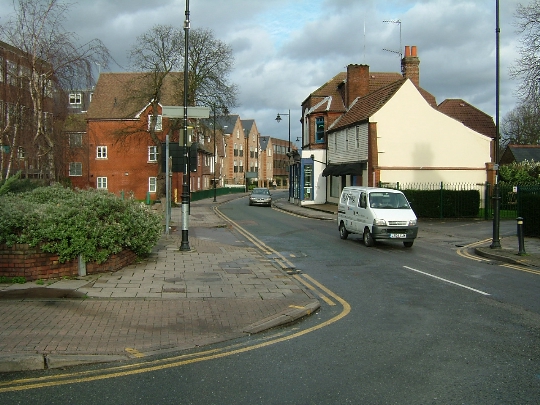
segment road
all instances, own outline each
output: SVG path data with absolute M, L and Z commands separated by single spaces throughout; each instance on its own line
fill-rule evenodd
M 335 222 L 301 218 L 265 207 L 248 207 L 246 198 L 221 206 L 221 212 L 272 250 L 268 257 L 283 256 L 301 272 L 292 276 L 312 287 L 323 303 L 319 312 L 292 326 L 205 349 L 206 361 L 184 362 L 122 377 L 114 377 L 61 386 L 0 394 L 0 403 L 89 404 L 461 404 L 536 404 L 540 395 L 540 307 L 538 301 L 540 276 L 472 260 L 457 254 L 457 245 L 473 242 L 485 234 L 482 223 L 451 232 L 459 238 L 429 232 L 428 223 L 410 250 L 397 242 L 380 243 L 374 248 L 365 248 L 359 235 L 340 240 Z M 206 351 L 213 350 L 231 354 L 215 356 Z

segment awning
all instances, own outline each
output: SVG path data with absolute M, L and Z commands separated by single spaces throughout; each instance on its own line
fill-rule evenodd
M 322 175 L 323 177 L 332 176 L 336 177 L 346 175 L 361 175 L 363 170 L 367 170 L 367 162 L 357 162 L 355 163 L 334 164 L 330 164 L 323 170 Z

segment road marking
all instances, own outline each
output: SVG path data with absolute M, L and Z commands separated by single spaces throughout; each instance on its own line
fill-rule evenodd
M 540 275 L 540 271 L 517 265 L 509 264 L 502 264 L 499 266 L 510 268 L 516 270 L 530 273 L 538 275 Z
M 295 265 L 279 252 L 268 246 L 258 239 L 253 235 L 238 224 L 230 219 L 222 213 L 216 205 L 213 209 L 216 214 L 229 223 L 266 255 L 274 254 L 280 258 L 275 260 L 281 267 L 283 269 L 295 269 Z
M 475 289 L 471 287 L 461 284 L 430 274 L 407 266 L 402 266 L 405 268 L 412 271 L 431 277 L 441 281 L 461 287 L 486 296 L 490 296 L 490 294 L 480 290 Z
M 462 247 L 457 250 L 457 254 L 465 258 L 477 261 L 478 262 L 490 262 L 490 260 L 486 258 L 481 258 L 474 255 L 468 252 L 468 249 L 480 245 L 484 244 L 490 240 L 491 239 L 486 239 L 484 240 L 472 243 Z
M 336 304 L 325 295 L 323 294 L 319 291 L 311 284 L 304 280 L 302 278 L 300 275 L 294 275 L 295 278 L 309 289 L 314 292 L 329 305 L 331 306 L 335 306 Z M 305 273 L 303 276 L 306 277 Z
M 125 348 L 125 351 L 129 353 L 133 356 L 137 358 L 141 358 L 145 356 L 144 354 L 133 348 Z
M 110 367 L 106 370 L 94 370 L 18 380 L 0 382 L 0 392 L 10 392 L 71 384 L 88 382 L 139 374 L 173 368 L 195 363 L 222 358 L 255 350 L 294 339 L 328 326 L 340 320 L 349 314 L 351 310 L 350 304 L 327 288 L 309 276 L 304 274 L 307 279 L 342 305 L 342 309 L 340 313 L 328 320 L 316 325 L 294 333 L 287 335 L 280 331 L 267 338 L 263 338 L 264 342 L 246 346 L 237 343 L 223 348 L 213 349 L 191 354 L 185 354 L 167 359 L 154 360 L 149 362 Z
M 465 258 L 473 260 L 480 262 L 484 262 L 489 263 L 498 262 L 494 259 L 484 258 L 480 258 L 472 254 L 467 251 L 469 249 L 486 243 L 492 239 L 486 239 L 481 241 L 475 242 L 462 247 L 457 250 L 457 254 Z M 514 264 L 498 264 L 499 266 L 509 268 L 511 269 L 529 273 L 534 274 L 540 275 L 540 270 L 535 270 L 525 266 Z

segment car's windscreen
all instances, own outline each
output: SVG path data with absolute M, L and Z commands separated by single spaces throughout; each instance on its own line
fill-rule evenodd
M 369 199 L 370 207 L 380 209 L 408 209 L 410 208 L 409 204 L 404 195 L 400 193 L 380 192 L 373 192 L 369 194 Z
M 269 190 L 267 189 L 253 189 L 253 194 L 262 194 L 269 195 Z

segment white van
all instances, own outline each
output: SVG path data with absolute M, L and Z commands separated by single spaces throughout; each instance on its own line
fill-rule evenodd
M 346 239 L 350 233 L 361 234 L 365 245 L 369 247 L 374 246 L 377 240 L 401 240 L 405 247 L 411 247 L 418 233 L 417 218 L 405 196 L 401 191 L 393 189 L 351 186 L 343 189 L 339 202 L 337 218 L 338 227 L 341 239 Z

